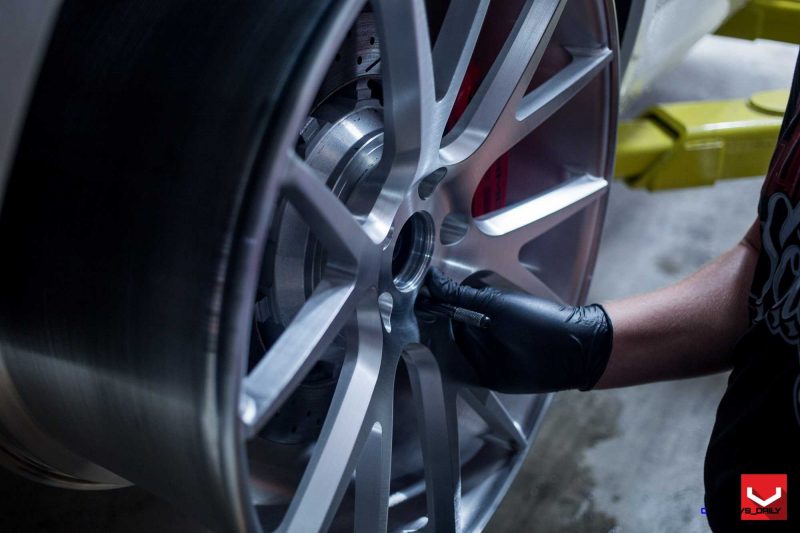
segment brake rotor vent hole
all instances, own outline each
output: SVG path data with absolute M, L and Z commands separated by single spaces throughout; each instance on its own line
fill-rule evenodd
M 406 221 L 399 234 L 393 250 L 392 261 L 392 274 L 394 278 L 394 283 L 400 291 L 409 291 L 415 288 L 421 283 L 432 255 L 434 243 L 434 234 L 433 223 L 430 215 L 424 212 L 418 212 Z

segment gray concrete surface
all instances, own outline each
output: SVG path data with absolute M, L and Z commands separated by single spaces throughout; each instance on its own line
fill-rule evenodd
M 702 515 L 702 460 L 716 405 L 724 387 L 725 375 L 674 383 L 665 383 L 622 390 L 558 395 L 530 456 L 488 530 L 495 532 L 607 532 L 624 533 L 697 532 L 708 530 Z M 724 183 L 712 188 L 653 194 L 614 185 L 602 249 L 591 296 L 592 301 L 616 298 L 666 285 L 690 273 L 737 241 L 754 217 L 760 179 Z M 171 531 L 200 531 L 200 527 L 165 503 L 136 488 L 104 493 L 83 493 L 43 487 L 0 471 L 0 531 L 105 531 L 112 532 Z M 747 95 L 756 90 L 787 86 L 792 72 L 795 48 L 774 43 L 747 43 L 711 37 L 694 49 L 682 66 L 663 78 L 641 102 L 640 110 L 650 102 Z
M 558 394 L 526 464 L 487 530 L 491 532 L 689 533 L 710 531 L 700 510 L 703 505 L 703 460 L 718 402 L 725 388 L 726 374 L 601 392 L 567 392 Z M 762 177 L 720 183 L 712 187 L 660 193 L 631 190 L 618 183 L 613 185 L 590 301 L 614 299 L 666 286 L 688 275 L 738 242 L 754 219 Z M 760 41 L 754 43 L 709 36 L 699 43 L 680 66 L 660 79 L 635 107 L 638 113 L 656 102 L 742 97 L 758 91 L 789 86 L 798 48 L 782 44 Z

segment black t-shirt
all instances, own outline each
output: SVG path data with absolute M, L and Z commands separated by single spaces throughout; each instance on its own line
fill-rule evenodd
M 720 405 L 707 452 L 705 468 L 706 510 L 711 528 L 716 532 L 741 531 L 800 531 L 800 102 L 798 98 L 800 63 L 799 57 L 794 84 L 779 140 L 762 190 L 758 212 L 761 228 L 762 244 L 750 294 L 751 327 L 738 343 L 734 355 L 734 367 Z M 753 514 L 742 510 L 743 501 L 756 512 L 768 516 L 764 511 L 775 506 L 755 504 L 746 497 L 749 481 L 742 484 L 741 474 L 786 474 L 788 487 L 777 502 L 786 502 L 787 521 L 754 521 L 741 519 Z M 763 488 L 753 494 L 765 501 L 778 492 Z

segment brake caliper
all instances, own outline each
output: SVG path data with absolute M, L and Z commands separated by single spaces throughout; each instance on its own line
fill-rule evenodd
M 488 168 L 481 180 L 474 194 L 471 208 L 473 217 L 478 217 L 500 209 L 506 205 L 506 196 L 508 172 L 508 153 L 505 153 Z M 478 89 L 485 74 L 474 61 L 469 64 L 446 126 L 446 132 L 452 129 L 461 117 Z

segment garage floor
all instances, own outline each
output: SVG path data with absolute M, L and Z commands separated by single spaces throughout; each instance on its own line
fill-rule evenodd
M 702 461 L 715 409 L 726 382 L 722 375 L 676 383 L 666 383 L 615 391 L 559 394 L 529 458 L 488 530 L 496 532 L 540 531 L 545 532 L 695 532 L 708 530 L 700 511 L 703 502 Z M 724 183 L 712 188 L 654 194 L 614 186 L 591 299 L 602 301 L 660 287 L 682 278 L 735 243 L 754 218 L 760 179 Z M 0 531 L 200 531 L 200 527 L 165 504 L 136 488 L 106 493 L 81 493 L 38 486 L 0 471 Z M 723 38 L 707 38 L 695 48 L 685 62 L 659 82 L 636 108 L 643 109 L 649 102 L 745 96 L 754 91 L 789 86 L 797 48 L 766 42 L 747 43 Z

